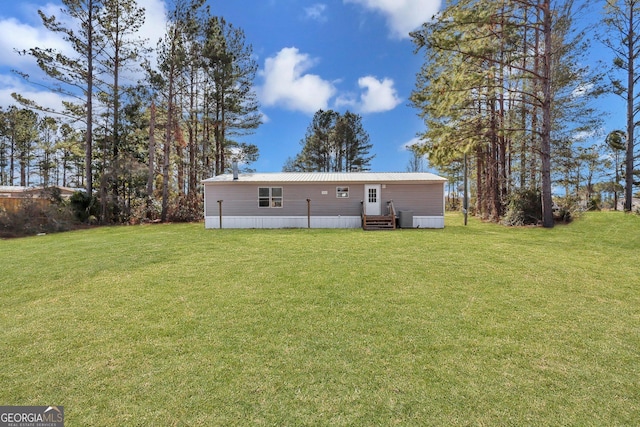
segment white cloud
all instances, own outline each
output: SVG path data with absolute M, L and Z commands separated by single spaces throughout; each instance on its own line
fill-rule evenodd
M 152 67 L 157 67 L 157 52 L 155 51 L 159 40 L 165 36 L 167 29 L 167 10 L 164 0 L 137 0 L 138 7 L 145 9 L 145 21 L 139 30 L 130 38 L 144 40 L 145 46 L 153 50 L 148 57 Z M 122 77 L 126 79 L 126 83 L 134 84 L 138 80 L 144 78 L 144 74 L 141 69 L 135 69 L 129 70 L 125 70 Z
M 301 111 L 307 113 L 314 113 L 320 109 L 327 109 L 330 98 L 335 94 L 336 90 L 332 83 L 323 79 L 317 75 L 304 73 L 314 66 L 316 62 L 309 55 L 302 53 L 295 47 L 281 49 L 276 55 L 265 60 L 265 67 L 261 74 L 265 80 L 260 92 L 263 105 L 272 106 L 279 105 L 291 110 Z
M 16 51 L 27 51 L 35 47 L 50 48 L 67 53 L 70 48 L 59 35 L 46 30 L 42 25 L 35 27 L 12 18 L 0 20 L 0 34 L 9 34 L 13 36 L 0 38 L 0 66 L 9 69 L 13 69 L 31 76 L 38 80 L 42 73 L 38 67 L 34 58 L 27 54 L 20 55 Z M 57 110 L 61 109 L 63 97 L 56 93 L 31 86 L 22 78 L 14 74 L 7 73 L 0 76 L 0 106 L 5 108 L 11 105 L 19 105 L 10 94 L 16 92 L 27 98 L 35 101 L 40 105 Z
M 35 61 L 30 55 L 20 55 L 15 51 L 27 51 L 32 48 L 36 47 L 51 48 L 63 51 L 68 46 L 58 35 L 50 32 L 43 27 L 37 28 L 20 22 L 15 19 L 12 18 L 8 19 L 0 20 L 0 34 L 11 34 L 11 37 L 0 37 L 0 66 L 7 66 L 15 68 L 20 67 L 35 67 Z
M 424 141 L 418 137 L 415 137 L 400 146 L 400 151 L 404 151 L 411 150 L 411 147 L 416 146 L 418 146 L 424 143 Z
M 144 39 L 148 39 L 148 45 L 155 50 L 158 40 L 165 36 L 167 28 L 167 21 L 166 17 L 167 13 L 166 5 L 164 0 L 138 0 L 138 5 L 145 9 L 145 23 L 141 28 L 137 35 Z
M 323 23 L 327 21 L 327 17 L 326 17 L 325 13 L 327 9 L 327 4 L 317 3 L 311 6 L 304 9 L 305 13 L 305 18 Z
M 581 131 L 577 132 L 572 135 L 572 139 L 577 142 L 585 142 L 591 140 L 597 139 L 602 140 L 604 139 L 606 134 L 602 127 L 589 130 Z
M 579 84 L 577 87 L 576 86 L 572 92 L 572 97 L 575 98 L 580 98 L 587 95 L 592 91 L 594 87 L 594 83 L 587 83 L 583 84 Z
M 372 76 L 365 76 L 358 79 L 358 85 L 363 90 L 359 96 L 353 93 L 348 93 L 342 94 L 337 98 L 335 103 L 337 108 L 350 108 L 355 110 L 360 113 L 378 113 L 392 110 L 402 102 L 398 96 L 392 79 L 386 78 L 379 80 Z
M 11 37 L 0 37 L 0 66 L 19 67 L 23 70 L 36 67 L 34 59 L 28 55 L 20 56 L 15 51 L 27 51 L 33 47 L 50 48 L 68 55 L 74 56 L 71 45 L 63 40 L 61 34 L 49 31 L 41 24 L 41 20 L 34 9 L 30 9 L 30 20 L 38 23 L 33 25 L 10 18 L 0 20 L 0 34 L 11 34 Z M 163 36 L 166 30 L 166 9 L 164 0 L 138 0 L 138 6 L 145 9 L 145 23 L 135 35 L 143 39 L 147 39 L 150 47 L 155 48 L 158 40 Z M 60 11 L 62 5 L 49 3 L 40 8 L 46 16 L 54 16 L 65 26 L 72 28 L 78 24 L 72 21 L 68 16 Z
M 393 36 L 399 38 L 409 38 L 409 32 L 415 30 L 425 22 L 430 21 L 433 16 L 441 9 L 442 0 L 344 0 L 345 3 L 351 3 L 358 4 L 368 9 L 384 14 Z
M 356 94 L 352 93 L 343 93 L 338 96 L 335 102 L 336 108 L 344 108 L 349 109 L 360 110 L 359 102 Z
M 388 111 L 392 110 L 402 102 L 397 95 L 393 80 L 385 78 L 381 81 L 371 76 L 359 78 L 358 83 L 360 87 L 365 90 L 361 97 L 360 111 L 364 113 L 375 113 Z
M 36 81 L 43 77 L 43 73 L 38 67 L 34 58 L 29 55 L 20 55 L 15 51 L 27 51 L 33 47 L 49 48 L 72 57 L 76 56 L 69 43 L 65 42 L 59 34 L 49 31 L 43 26 L 35 8 L 28 8 L 29 21 L 37 23 L 32 25 L 13 18 L 5 19 L 0 19 L 0 34 L 9 34 L 13 36 L 0 38 L 0 67 L 7 67 L 28 74 Z M 21 79 L 14 76 L 6 76 L 0 80 L 0 106 L 16 104 L 9 94 L 17 92 L 29 99 L 36 100 L 39 104 L 59 110 L 61 97 L 57 94 L 39 89 L 29 85 Z M 147 46 L 155 48 L 158 40 L 163 36 L 166 30 L 166 9 L 164 0 L 138 0 L 138 6 L 145 8 L 145 23 L 135 35 L 147 41 Z M 54 15 L 64 26 L 71 27 L 75 25 L 67 15 L 60 13 L 61 5 L 49 3 L 40 7 L 46 16 Z M 143 76 L 139 72 L 127 75 L 128 82 L 132 82 Z
M 66 97 L 64 97 L 57 93 L 30 87 L 19 77 L 5 75 L 0 77 L 0 107 L 6 108 L 12 105 L 20 107 L 16 100 L 10 95 L 13 93 L 18 93 L 27 99 L 33 100 L 41 106 L 58 111 L 62 111 L 62 101 L 65 100 L 73 102 L 77 100 Z

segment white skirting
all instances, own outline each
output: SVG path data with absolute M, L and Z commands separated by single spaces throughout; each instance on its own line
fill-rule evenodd
M 307 228 L 309 225 L 309 220 L 307 216 L 270 217 L 260 216 L 223 216 L 222 221 L 222 227 L 220 227 L 220 220 L 218 216 L 213 217 L 205 217 L 205 227 L 208 228 L 272 228 L 276 229 L 281 228 Z M 361 218 L 357 216 L 319 217 L 310 217 L 310 228 L 361 228 Z
M 257 216 L 224 216 L 222 219 L 222 227 L 220 227 L 220 220 L 219 216 L 209 216 L 205 218 L 205 228 L 212 229 L 226 228 L 230 229 L 253 228 L 268 228 L 272 229 L 285 228 L 307 228 L 309 225 L 309 219 L 305 216 L 273 217 Z M 321 217 L 315 216 L 310 217 L 310 228 L 361 228 L 361 218 L 358 216 L 325 216 Z M 444 217 L 434 216 L 413 216 L 413 228 L 444 228 Z
M 416 228 L 443 229 L 445 225 L 443 216 L 413 216 L 413 227 Z

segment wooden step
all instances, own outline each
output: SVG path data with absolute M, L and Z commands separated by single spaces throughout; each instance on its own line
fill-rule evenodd
M 363 226 L 364 230 L 391 230 L 395 229 L 395 218 L 392 216 L 366 216 Z

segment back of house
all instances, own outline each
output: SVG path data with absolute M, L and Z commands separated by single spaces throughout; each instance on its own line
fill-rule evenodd
M 220 175 L 203 181 L 204 187 L 205 228 L 358 228 L 363 226 L 363 218 L 393 217 L 394 227 L 398 220 L 404 228 L 444 228 L 444 203 L 445 179 L 430 173 L 386 173 L 352 172 L 348 173 L 257 173 Z

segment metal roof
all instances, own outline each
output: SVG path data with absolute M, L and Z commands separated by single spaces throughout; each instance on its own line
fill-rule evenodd
M 328 182 L 347 182 L 378 183 L 401 182 L 440 183 L 446 181 L 446 179 L 431 173 L 413 172 L 345 172 L 341 173 L 337 172 L 280 172 L 278 173 L 240 173 L 236 182 L 255 183 L 275 182 L 284 183 L 305 183 Z M 234 182 L 233 174 L 223 174 L 201 181 L 205 184 L 210 184 Z
M 4 196 L 16 195 L 33 194 L 43 191 L 46 188 L 42 187 L 13 186 L 0 186 L 0 193 Z M 70 187 L 54 186 L 50 187 L 51 188 L 56 188 L 60 189 L 63 194 L 70 194 L 76 191 L 83 191 L 83 189 L 71 188 Z

